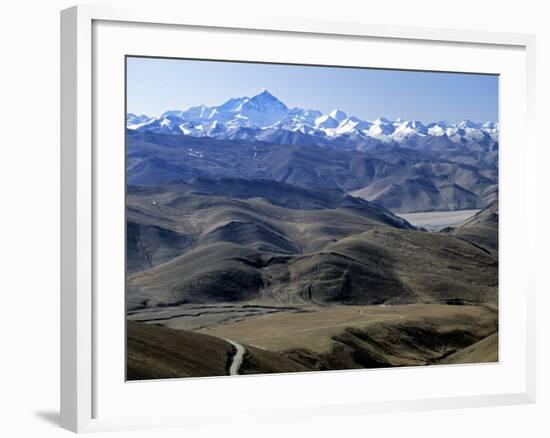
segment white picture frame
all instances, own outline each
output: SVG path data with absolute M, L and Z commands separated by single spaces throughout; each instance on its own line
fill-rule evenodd
M 275 416 L 302 417 L 414 410 L 530 403 L 535 401 L 535 346 L 534 273 L 527 260 L 523 260 L 512 278 L 501 268 L 501 282 L 512 282 L 521 293 L 504 310 L 500 322 L 505 334 L 515 311 L 519 331 L 508 346 L 506 337 L 501 338 L 505 348 L 520 347 L 510 374 L 502 374 L 501 379 L 509 379 L 511 385 L 499 389 L 497 380 L 480 394 L 466 389 L 447 394 L 434 388 L 430 396 L 417 396 L 414 391 L 400 393 L 398 389 L 386 397 L 366 397 L 334 393 L 334 400 L 321 400 L 314 394 L 289 405 L 275 393 L 272 406 L 250 403 L 240 411 L 225 412 L 214 404 L 206 416 L 206 402 L 198 400 L 193 413 L 182 408 L 167 411 L 165 406 L 148 407 L 150 415 L 133 415 L 121 408 L 116 412 L 116 405 L 122 406 L 122 393 L 108 384 L 121 375 L 118 371 L 108 377 L 110 364 L 98 352 L 113 348 L 117 357 L 125 341 L 114 336 L 114 343 L 108 346 L 103 332 L 110 327 L 117 333 L 121 326 L 112 322 L 117 313 L 105 311 L 105 300 L 98 299 L 98 286 L 103 292 L 108 275 L 103 267 L 107 260 L 99 254 L 106 250 L 100 235 L 106 235 L 100 205 L 106 197 L 107 175 L 113 175 L 117 167 L 107 165 L 105 154 L 97 154 L 97 141 L 109 138 L 109 129 L 96 129 L 102 122 L 105 91 L 119 86 L 121 77 L 105 87 L 97 85 L 107 72 L 100 67 L 105 45 L 96 26 L 104 24 L 113 51 L 105 56 L 118 56 L 126 51 L 117 25 L 130 26 L 135 36 L 142 26 L 152 32 L 173 32 L 180 28 L 197 30 L 202 33 L 231 31 L 258 36 L 267 31 L 272 39 L 284 37 L 305 38 L 312 36 L 370 41 L 424 47 L 451 44 L 461 47 L 464 53 L 481 48 L 498 52 L 505 63 L 508 52 L 514 53 L 517 72 L 509 76 L 518 90 L 500 105 L 517 102 L 518 127 L 507 127 L 506 118 L 513 115 L 505 112 L 502 127 L 504 138 L 513 139 L 523 135 L 521 150 L 510 150 L 500 162 L 513 172 L 518 187 L 502 184 L 502 195 L 512 200 L 535 196 L 534 153 L 536 147 L 533 135 L 535 38 L 531 35 L 378 25 L 362 23 L 317 22 L 304 19 L 286 19 L 247 17 L 229 22 L 210 13 L 201 16 L 189 15 L 184 11 L 164 11 L 154 8 L 139 11 L 105 7 L 77 6 L 61 12 L 61 367 L 61 426 L 75 432 L 197 424 L 224 421 L 236 415 L 268 418 Z M 187 390 L 195 392 L 208 385 L 210 391 L 240 391 L 251 395 L 256 387 L 274 388 L 284 382 L 295 385 L 306 377 L 299 375 L 188 379 Z M 500 214 L 509 220 L 500 229 L 511 242 L 501 250 L 512 260 L 519 246 L 533 246 L 536 238 L 535 213 L 524 208 L 514 212 L 504 204 Z M 498 374 L 498 368 L 484 370 L 481 365 L 456 368 L 426 368 L 414 371 L 414 379 L 446 378 L 447 374 L 478 376 L 481 381 Z M 130 384 L 131 391 L 123 397 L 154 397 L 183 382 L 166 381 Z M 384 371 L 362 371 L 327 373 L 328 388 L 341 383 L 351 384 L 366 374 L 384 379 Z M 514 238 L 513 223 L 517 218 L 517 214 L 530 225 L 524 233 L 526 239 Z M 407 370 L 394 369 L 391 378 L 397 382 L 407 382 L 411 375 Z M 306 384 L 312 387 L 320 382 L 312 375 Z M 106 395 L 113 400 L 113 406 L 103 408 Z M 447 69 L 460 71 L 459 59 Z M 437 70 L 437 60 L 425 68 Z M 125 289 L 116 288 L 110 293 L 123 294 Z M 492 73 L 501 74 L 497 62 Z M 118 99 L 122 90 L 115 91 L 113 99 Z M 117 203 L 121 199 L 113 197 L 109 202 Z M 157 385 L 150 392 L 145 385 Z M 501 177 L 505 183 L 510 173 Z M 492 68 L 487 60 L 485 70 Z M 500 369 L 506 369 L 504 358 Z

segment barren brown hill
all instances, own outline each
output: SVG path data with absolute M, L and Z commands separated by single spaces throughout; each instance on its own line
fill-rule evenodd
M 498 362 L 499 351 L 498 346 L 498 333 L 494 333 L 477 342 L 458 351 L 442 359 L 439 363 L 444 364 L 455 364 L 478 363 L 483 363 Z
M 178 330 L 131 321 L 127 321 L 127 380 L 135 380 L 186 377 L 217 376 L 226 375 L 233 352 L 233 348 L 231 344 L 219 338 L 197 333 Z
M 374 254 L 379 254 L 380 259 L 374 264 L 380 271 L 385 264 L 405 288 L 413 293 L 415 302 L 476 302 L 495 303 L 497 299 L 498 260 L 475 246 L 456 238 L 437 233 L 380 228 L 346 238 L 329 247 L 330 251 L 339 253 L 359 261 L 367 260 Z
M 489 205 L 459 227 L 445 231 L 446 232 L 461 239 L 469 242 L 490 253 L 496 257 L 498 254 L 498 222 L 499 217 L 498 206 L 498 201 L 494 201 Z
M 193 377 L 203 377 L 228 375 L 231 363 L 236 351 L 230 342 L 219 338 L 190 331 L 169 329 L 165 327 L 131 321 L 127 321 L 127 380 L 136 380 Z M 246 346 L 246 350 L 240 372 L 244 374 L 253 369 L 255 373 L 266 373 L 308 371 L 307 367 L 282 354 Z
M 313 368 L 321 370 L 336 369 L 373 368 L 475 362 L 480 359 L 484 362 L 493 362 L 497 360 L 498 348 L 498 338 L 486 339 L 498 328 L 495 314 L 489 310 L 481 307 L 461 306 L 448 306 L 445 310 L 441 306 L 425 305 L 409 313 L 405 311 L 403 319 L 384 320 L 361 327 L 349 327 L 333 337 L 333 346 L 328 352 L 317 353 L 303 349 L 297 349 L 286 352 L 288 356 Z
M 258 183 L 242 180 L 221 181 L 199 180 L 197 184 L 150 188 L 135 188 L 129 192 L 127 212 L 131 227 L 131 253 L 136 261 L 141 256 L 146 269 L 128 276 L 127 308 L 135 309 L 191 303 L 254 302 L 300 305 L 410 303 L 497 303 L 498 259 L 480 240 L 488 226 L 494 227 L 493 214 L 481 212 L 459 229 L 445 233 L 415 231 L 410 224 L 381 207 L 346 195 L 336 190 L 312 190 L 272 181 Z M 221 196 L 225 189 L 231 196 Z
M 423 304 L 387 306 L 337 306 L 310 308 L 310 312 L 290 314 L 286 313 L 268 314 L 231 323 L 212 326 L 200 331 L 211 335 L 230 338 L 244 344 L 285 354 L 312 370 L 407 366 L 443 363 L 453 363 L 455 356 L 457 361 L 468 360 L 485 355 L 485 360 L 490 361 L 498 353 L 498 339 L 484 341 L 497 330 L 497 314 L 493 309 L 483 306 Z
M 172 258 L 201 243 L 228 241 L 265 251 L 280 253 L 300 253 L 318 249 L 343 237 L 377 226 L 388 226 L 402 228 L 413 228 L 410 224 L 381 207 L 347 195 L 339 190 L 320 189 L 313 190 L 273 181 L 251 181 L 235 179 L 213 180 L 198 179 L 192 184 L 183 184 L 160 187 L 129 187 L 127 199 L 127 237 L 129 273 L 153 267 Z
M 273 302 L 299 304 L 326 304 L 330 303 L 359 304 L 448 302 L 453 303 L 495 303 L 497 299 L 497 282 L 498 260 L 483 250 L 461 239 L 440 233 L 430 233 L 381 227 L 345 238 L 318 252 L 299 255 L 285 255 L 269 254 L 232 243 L 222 242 L 200 246 L 173 260 L 148 271 L 136 274 L 129 278 L 129 307 L 133 308 L 180 304 L 191 302 L 212 302 L 266 300 Z

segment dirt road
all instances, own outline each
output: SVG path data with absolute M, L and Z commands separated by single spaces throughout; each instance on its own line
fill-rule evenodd
M 236 342 L 229 339 L 224 339 L 230 343 L 236 348 L 236 352 L 233 358 L 229 371 L 229 375 L 238 375 L 240 367 L 242 363 L 245 351 L 246 351 L 244 347 L 240 344 Z

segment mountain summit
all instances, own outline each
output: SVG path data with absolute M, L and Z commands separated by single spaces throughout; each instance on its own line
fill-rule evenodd
M 279 110 L 288 111 L 287 106 L 272 94 L 265 88 L 262 92 L 256 95 L 249 99 L 248 103 L 253 106 L 259 110 L 266 111 Z

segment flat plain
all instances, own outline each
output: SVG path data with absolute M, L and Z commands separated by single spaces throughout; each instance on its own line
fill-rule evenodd
M 349 328 L 365 331 L 368 327 L 401 326 L 429 318 L 449 320 L 466 315 L 472 318 L 479 318 L 480 322 L 489 323 L 493 320 L 493 312 L 481 307 L 434 305 L 416 305 L 378 306 L 333 306 L 326 308 L 305 308 L 303 313 L 295 313 L 281 312 L 250 318 L 234 323 L 217 325 L 203 328 L 199 332 L 219 337 L 233 339 L 242 343 L 267 350 L 282 351 L 304 347 L 315 352 L 326 352 L 333 346 L 335 337 L 345 332 Z
M 438 231 L 447 227 L 454 227 L 463 223 L 480 211 L 479 209 L 474 209 L 472 210 L 440 211 L 421 212 L 409 213 L 400 213 L 398 215 L 416 227 L 423 228 L 429 231 Z

